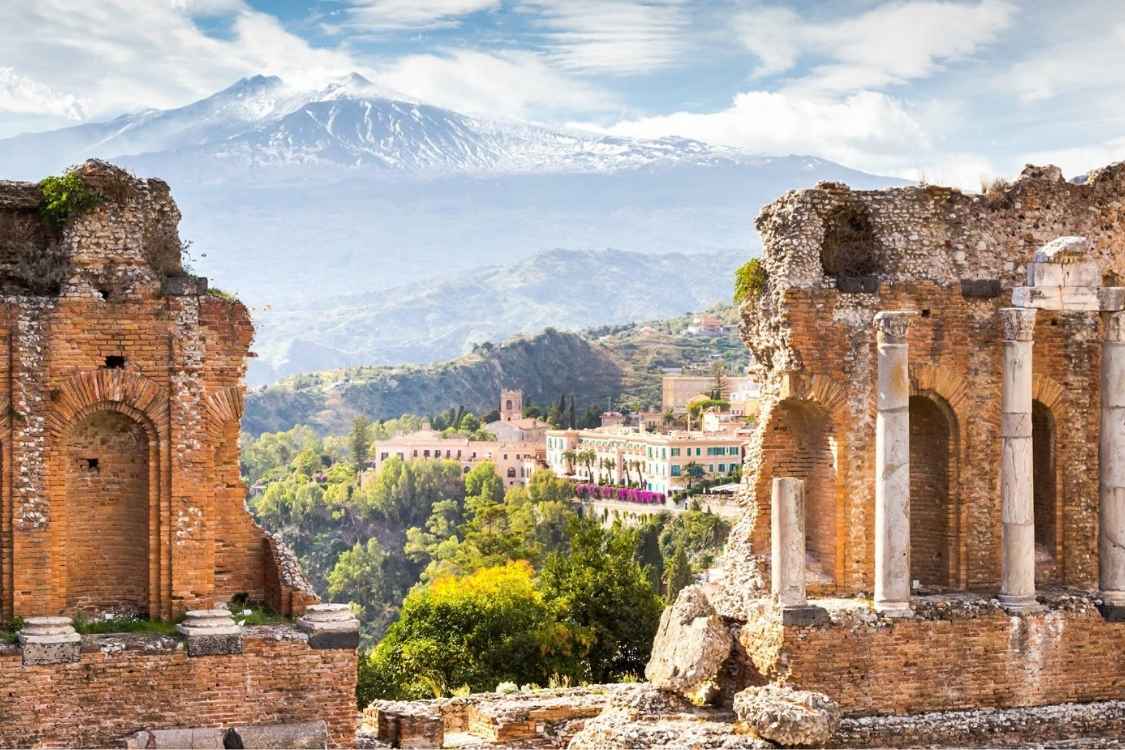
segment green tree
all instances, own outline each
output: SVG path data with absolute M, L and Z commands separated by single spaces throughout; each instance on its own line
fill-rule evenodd
M 476 432 L 481 429 L 481 421 L 477 416 L 470 412 L 466 412 L 462 417 L 458 425 L 458 428 L 461 432 L 470 434 Z
M 545 684 L 548 676 L 558 670 L 569 671 L 556 655 L 566 652 L 565 632 L 553 627 L 549 606 L 534 585 L 532 566 L 521 561 L 482 569 L 466 576 L 441 578 L 411 592 L 403 603 L 401 614 L 380 643 L 361 663 L 358 690 L 360 706 L 376 698 L 416 699 L 445 695 L 464 685 L 476 691 L 492 690 L 502 681 Z
M 493 502 L 498 502 L 504 498 L 504 486 L 503 479 L 498 475 L 494 463 L 490 461 L 483 461 L 474 466 L 464 477 L 464 488 L 466 497 L 483 498 Z
M 556 552 L 549 555 L 539 576 L 539 589 L 552 605 L 558 621 L 575 634 L 575 642 L 582 644 L 580 679 L 600 683 L 642 674 L 648 658 L 662 608 L 661 598 L 651 586 L 648 572 L 635 558 L 636 539 L 633 533 L 618 529 L 605 530 L 595 520 L 578 517 L 570 525 L 570 549 L 565 553 Z
M 327 591 L 334 598 L 342 598 L 359 605 L 362 609 L 361 621 L 366 635 L 373 631 L 380 632 L 394 614 L 394 608 L 388 601 L 388 593 L 384 570 L 388 558 L 377 538 L 371 538 L 364 544 L 358 542 L 351 548 L 341 553 L 327 577 Z
M 681 590 L 691 583 L 692 574 L 683 543 L 676 546 L 675 552 L 668 564 L 664 577 L 665 589 L 665 601 L 670 605 L 674 602 L 676 597 Z
M 353 464 L 359 469 L 364 468 L 368 457 L 371 443 L 370 430 L 370 421 L 364 416 L 358 416 L 353 421 L 351 433 L 351 456 Z
M 575 497 L 573 485 L 568 481 L 555 475 L 550 469 L 538 468 L 533 472 L 527 487 L 528 498 L 533 502 L 554 501 L 568 501 Z

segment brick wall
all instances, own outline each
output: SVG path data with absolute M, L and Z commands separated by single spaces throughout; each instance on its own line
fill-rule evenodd
M 167 185 L 158 180 L 139 180 L 103 163 L 89 162 L 79 168 L 87 182 L 105 188 L 106 201 L 70 221 L 61 233 L 30 234 L 34 252 L 60 258 L 57 290 L 32 288 L 11 270 L 19 261 L 0 253 L 0 402 L 6 404 L 0 423 L 0 614 L 9 617 L 126 609 L 169 619 L 191 608 L 209 607 L 242 592 L 294 615 L 315 598 L 296 566 L 281 567 L 272 542 L 249 516 L 239 472 L 237 443 L 245 367 L 254 328 L 242 303 L 205 294 L 205 281 L 182 274 L 177 226 L 180 216 Z M 13 232 L 13 217 L 32 221 L 39 197 L 34 185 L 0 182 L 0 232 Z M 21 253 L 19 242 L 7 249 Z
M 101 747 L 118 745 L 122 737 L 142 729 L 189 727 L 227 727 L 237 724 L 271 724 L 324 719 L 333 747 L 353 747 L 356 721 L 355 695 L 356 651 L 344 649 L 311 649 L 302 635 L 287 627 L 247 628 L 242 655 L 188 657 L 181 641 L 158 636 L 86 636 L 80 662 L 46 666 L 22 667 L 18 648 L 0 648 L 0 715 L 0 746 L 15 747 L 46 745 Z
M 1000 440 L 1001 344 L 997 309 L 1011 305 L 1011 288 L 1026 282 L 1026 265 L 1037 248 L 1062 235 L 1087 235 L 1104 273 L 1125 276 L 1125 216 L 1116 208 L 1125 192 L 1125 165 L 1116 165 L 1092 174 L 1084 186 L 1068 183 L 1052 168 L 1032 168 L 1001 195 L 975 196 L 939 187 L 854 192 L 834 183 L 789 193 L 763 210 L 759 218 L 768 282 L 762 295 L 743 304 L 743 333 L 763 380 L 762 418 L 747 450 L 743 490 L 755 512 L 750 537 L 756 552 L 768 553 L 770 478 L 785 470 L 802 477 L 800 466 L 789 466 L 777 431 L 786 401 L 816 406 L 830 415 L 835 443 L 835 473 L 814 475 L 814 483 L 833 482 L 833 492 L 813 486 L 812 497 L 832 495 L 838 552 L 833 585 L 838 592 L 870 591 L 873 587 L 876 342 L 872 319 L 879 310 L 914 309 L 923 313 L 912 321 L 908 336 L 912 396 L 931 398 L 945 410 L 954 429 L 946 451 L 915 449 L 911 467 L 935 494 L 948 484 L 944 531 L 935 506 L 930 515 L 913 556 L 932 561 L 925 578 L 938 582 L 946 565 L 954 588 L 996 588 L 1000 578 Z M 1041 557 L 1040 578 L 1083 588 L 1095 588 L 1098 574 L 1098 455 L 1099 383 L 1102 325 L 1098 312 L 1039 312 L 1034 333 L 1033 394 L 1054 426 L 1053 467 L 1039 467 L 1040 539 L 1056 541 Z M 843 205 L 863 213 L 874 292 L 843 292 L 826 272 L 821 255 L 833 235 L 829 226 Z M 982 296 L 961 281 L 995 281 L 1000 294 Z M 1044 473 L 1054 473 L 1053 500 Z M 945 537 L 946 559 L 941 559 L 938 541 Z
M 892 622 L 876 618 L 867 610 L 837 611 L 832 624 L 821 627 L 782 627 L 776 614 L 764 609 L 752 617 L 739 636 L 756 669 L 763 675 L 832 696 L 847 714 L 913 713 L 972 708 L 1031 706 L 1125 698 L 1125 624 L 1106 622 L 1089 600 L 1073 600 L 1039 615 L 1012 618 L 986 599 L 976 599 L 920 612 L 921 616 Z

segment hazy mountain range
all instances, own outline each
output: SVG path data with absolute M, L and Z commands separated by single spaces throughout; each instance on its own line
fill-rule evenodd
M 747 258 L 740 252 L 705 254 L 644 254 L 612 250 L 598 251 L 552 250 L 508 266 L 488 267 L 382 291 L 338 297 L 255 311 L 257 359 L 252 362 L 249 381 L 256 385 L 296 373 L 365 364 L 425 363 L 466 354 L 474 344 L 502 340 L 519 333 L 534 334 L 550 326 L 569 331 L 606 324 L 660 318 L 702 309 L 730 298 L 734 268 Z
M 711 301 L 690 284 L 622 288 L 620 296 L 652 298 L 605 301 L 605 286 L 546 276 L 540 288 L 525 280 L 506 289 L 500 267 L 513 266 L 515 278 L 552 263 L 551 253 L 527 260 L 550 248 L 617 248 L 637 254 L 709 254 L 699 265 L 726 283 L 730 263 L 713 257 L 751 257 L 759 246 L 753 223 L 760 206 L 792 188 L 835 179 L 862 188 L 898 183 L 808 156 L 760 156 L 683 139 L 640 140 L 471 116 L 409 100 L 353 75 L 313 90 L 296 90 L 275 77 L 254 76 L 190 105 L 170 110 L 145 110 L 102 122 L 0 140 L 0 171 L 5 178 L 38 179 L 94 155 L 123 164 L 139 174 L 167 179 L 184 214 L 180 233 L 191 242 L 195 270 L 260 310 L 267 308 L 259 347 L 273 359 L 258 373 L 356 361 L 421 360 L 455 353 L 480 336 L 504 336 L 559 313 L 559 299 L 592 313 L 561 316 L 579 326 L 622 319 L 635 304 L 637 316 L 672 315 Z M 630 258 L 606 263 L 619 278 L 657 279 L 673 268 L 690 268 L 683 260 Z M 513 298 L 497 304 L 492 327 L 484 324 L 488 293 Z M 424 330 L 383 335 L 387 328 L 377 317 Z M 474 297 L 472 314 L 453 325 L 464 295 Z M 411 305 L 423 305 L 425 318 L 408 315 Z M 574 274 L 595 276 L 592 260 Z

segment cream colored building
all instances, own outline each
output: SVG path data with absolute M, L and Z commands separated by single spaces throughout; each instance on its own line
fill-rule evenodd
M 690 402 L 701 395 L 708 396 L 714 387 L 714 377 L 710 375 L 665 375 L 662 379 L 662 411 L 666 412 L 670 410 L 677 415 L 685 413 Z M 724 376 L 724 396 L 733 403 L 736 393 L 741 400 L 753 394 L 754 403 L 753 408 L 756 413 L 756 405 L 758 383 L 750 376 Z
M 463 473 L 467 473 L 476 464 L 483 461 L 492 461 L 506 486 L 527 483 L 535 469 L 544 465 L 545 456 L 543 442 L 471 441 L 463 437 L 442 438 L 441 433 L 426 430 L 394 437 L 388 440 L 376 441 L 371 448 L 369 466 L 376 471 L 393 456 L 406 460 L 429 459 L 441 459 L 455 461 L 462 466 Z
M 723 433 L 710 433 L 681 431 L 664 434 L 649 433 L 630 428 L 603 428 L 589 430 L 549 430 L 546 436 L 546 455 L 548 466 L 560 476 L 587 478 L 587 468 L 583 463 L 570 460 L 568 452 L 580 453 L 593 450 L 594 458 L 591 468 L 594 480 L 604 484 L 621 485 L 640 482 L 643 488 L 667 494 L 687 488 L 690 464 L 702 467 L 702 478 L 710 479 L 729 475 L 740 467 L 744 456 L 745 436 Z

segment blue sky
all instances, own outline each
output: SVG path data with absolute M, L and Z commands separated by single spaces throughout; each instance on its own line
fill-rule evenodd
M 679 135 L 764 153 L 813 153 L 863 170 L 972 187 L 983 177 L 1015 174 L 1025 161 L 1053 161 L 1071 175 L 1125 156 L 1125 6 L 1119 0 L 1058 3 L 1027 0 L 845 0 L 791 3 L 730 0 L 230 0 L 41 0 L 0 3 L 0 136 L 110 117 L 130 110 L 183 105 L 254 73 L 277 74 L 295 86 L 312 86 L 354 70 L 408 97 L 466 112 L 643 137 Z

